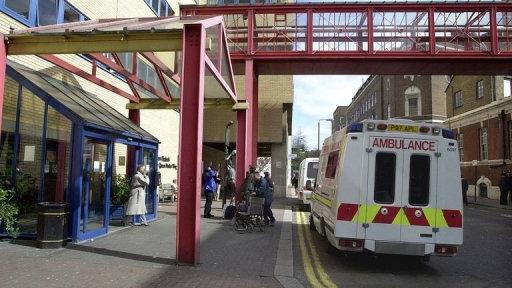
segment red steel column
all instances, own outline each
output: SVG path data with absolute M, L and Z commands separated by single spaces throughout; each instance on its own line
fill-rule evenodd
M 248 167 L 246 164 L 246 124 L 247 110 L 237 110 L 237 128 L 236 151 L 236 182 L 235 199 L 236 203 L 240 202 L 241 198 L 240 194 L 243 182 L 244 182 L 246 172 L 248 171 Z
M 200 238 L 200 216 L 202 153 L 203 129 L 204 81 L 205 64 L 204 59 L 205 48 L 204 29 L 201 25 L 192 25 L 185 25 L 184 29 L 182 57 L 181 97 L 180 110 L 180 132 L 178 178 L 179 191 L 178 196 L 176 239 L 176 249 L 177 261 L 181 263 L 196 264 L 199 260 Z
M 139 163 L 135 163 L 136 159 L 136 153 L 137 149 L 133 146 L 128 146 L 127 148 L 126 163 L 126 172 L 129 177 L 133 176 L 135 173 L 135 166 Z M 140 125 L 140 110 L 138 109 L 131 109 L 133 110 L 129 110 L 129 118 L 131 122 L 137 125 Z
M 2 41 L 0 41 L 0 130 L 2 126 L 2 124 L 4 95 L 4 91 L 6 78 L 6 62 L 7 60 L 6 45 L 3 34 L 0 34 Z
M 257 76 L 254 72 L 254 69 L 253 72 L 253 93 L 252 102 L 251 104 L 253 108 L 252 115 L 252 147 L 251 162 L 255 165 L 257 161 L 258 141 L 259 131 L 258 127 L 259 123 L 259 116 L 258 93 L 258 80 Z
M 246 167 L 255 163 L 253 158 L 254 152 L 254 125 L 255 115 L 257 118 L 257 114 L 254 103 L 254 68 L 252 59 L 245 60 L 245 78 L 244 80 L 245 84 L 245 88 L 244 92 L 248 106 L 246 117 L 246 148 L 245 153 Z

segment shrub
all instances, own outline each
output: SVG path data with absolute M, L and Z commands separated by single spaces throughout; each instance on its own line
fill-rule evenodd
M 9 189 L 0 188 L 0 220 L 9 235 L 14 238 L 17 238 L 19 234 L 19 229 L 17 226 L 17 220 L 18 210 L 17 206 L 12 204 L 11 200 L 15 194 L 14 190 L 7 190 Z

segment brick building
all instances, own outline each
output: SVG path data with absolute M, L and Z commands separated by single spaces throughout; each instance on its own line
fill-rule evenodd
M 446 111 L 445 90 L 448 83 L 447 77 L 440 75 L 370 75 L 359 89 L 347 109 L 347 115 L 348 123 L 356 122 L 366 119 L 375 119 L 406 118 L 415 120 L 432 121 L 444 121 L 446 118 Z
M 502 76 L 453 76 L 446 90 L 446 101 L 448 118 L 446 125 L 453 129 L 457 134 L 462 174 L 472 186 L 468 192 L 472 196 L 475 181 L 477 185 L 476 194 L 494 199 L 499 199 L 499 180 L 501 172 L 506 169 L 512 169 L 511 154 L 512 127 L 511 116 L 512 108 L 511 85 L 511 78 Z
M 333 115 L 332 132 L 333 133 L 340 130 L 347 125 L 347 110 L 348 106 L 338 106 L 334 112 Z

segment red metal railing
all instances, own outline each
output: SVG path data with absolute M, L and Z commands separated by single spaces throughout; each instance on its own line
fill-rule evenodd
M 293 58 L 305 56 L 314 57 L 337 57 L 341 56 L 370 57 L 394 57 L 398 55 L 444 57 L 493 56 L 512 56 L 512 5 L 504 3 L 467 3 L 446 3 L 354 4 L 306 4 L 284 5 L 242 5 L 220 6 L 182 6 L 182 15 L 223 15 L 226 27 L 230 52 L 234 59 Z

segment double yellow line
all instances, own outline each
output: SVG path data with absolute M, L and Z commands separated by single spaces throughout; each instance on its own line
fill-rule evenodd
M 331 279 L 324 269 L 320 261 L 320 259 L 315 246 L 312 240 L 308 225 L 309 225 L 308 219 L 304 212 L 296 212 L 295 218 L 298 225 L 298 230 L 299 242 L 305 274 L 310 284 L 314 287 L 324 287 L 331 288 L 338 287 Z

